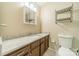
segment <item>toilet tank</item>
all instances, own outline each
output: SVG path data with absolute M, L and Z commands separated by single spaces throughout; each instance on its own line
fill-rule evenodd
M 59 45 L 65 48 L 72 48 L 72 44 L 73 36 L 71 35 L 64 34 L 60 34 L 58 35 L 59 39 Z

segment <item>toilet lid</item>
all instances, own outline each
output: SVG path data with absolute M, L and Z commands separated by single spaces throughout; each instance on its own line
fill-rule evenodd
M 60 56 L 76 56 L 76 54 L 69 49 L 62 47 L 60 49 L 59 47 L 58 54 Z

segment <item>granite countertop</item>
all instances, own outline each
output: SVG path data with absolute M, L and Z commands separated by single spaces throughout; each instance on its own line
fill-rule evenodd
M 4 41 L 2 44 L 2 51 L 1 55 L 5 55 L 9 53 L 22 47 L 25 45 L 30 44 L 30 43 L 39 39 L 47 35 L 49 35 L 49 33 L 39 33 L 41 34 L 36 34 L 24 37 L 17 38 L 9 40 Z

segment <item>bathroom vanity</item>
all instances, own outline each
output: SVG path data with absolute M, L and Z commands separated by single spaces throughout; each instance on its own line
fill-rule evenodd
M 49 45 L 49 33 L 39 33 L 41 34 L 37 34 L 29 36 L 18 38 L 10 40 L 7 40 L 3 42 L 2 53 L 2 55 L 7 56 L 42 56 L 47 49 L 48 49 Z

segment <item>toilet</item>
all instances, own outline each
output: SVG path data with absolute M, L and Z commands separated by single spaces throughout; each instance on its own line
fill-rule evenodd
M 72 44 L 73 36 L 71 35 L 64 34 L 60 34 L 58 35 L 59 39 L 59 46 L 60 46 L 58 50 L 57 55 L 62 56 L 76 56 L 76 54 L 71 50 L 70 49 L 72 48 Z

